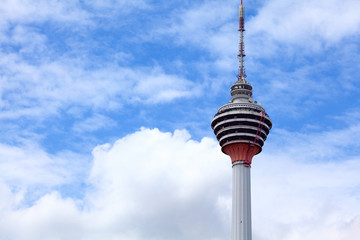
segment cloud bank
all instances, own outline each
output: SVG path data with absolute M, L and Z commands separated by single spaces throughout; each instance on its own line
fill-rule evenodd
M 64 197 L 59 192 L 53 191 L 39 197 L 37 201 L 29 205 L 24 205 L 24 191 L 19 191 L 4 183 L 7 179 L 2 176 L 0 188 L 2 199 L 0 205 L 1 226 L 0 237 L 4 239 L 29 240 L 42 238 L 47 239 L 149 239 L 228 239 L 230 234 L 231 190 L 231 166 L 229 158 L 222 154 L 215 140 L 204 137 L 201 141 L 192 140 L 187 131 L 177 129 L 174 133 L 162 132 L 157 129 L 148 129 L 144 128 L 111 144 L 98 145 L 93 151 L 93 160 L 88 172 L 86 193 L 83 198 Z M 295 153 L 293 148 L 275 148 L 272 141 L 261 155 L 255 158 L 252 170 L 254 240 L 295 240 L 304 238 L 311 240 L 322 238 L 333 240 L 355 239 L 359 233 L 360 209 L 358 202 L 360 197 L 358 172 L 360 171 L 359 156 L 339 160 L 330 158 L 327 162 L 314 161 L 310 162 L 301 158 L 312 144 L 301 139 Z M 29 169 L 33 174 L 37 174 L 38 181 L 49 181 L 48 176 Z M 45 171 L 52 172 L 48 167 L 39 167 Z M 56 186 L 62 182 L 53 181 Z M 66 171 L 71 175 L 72 169 Z

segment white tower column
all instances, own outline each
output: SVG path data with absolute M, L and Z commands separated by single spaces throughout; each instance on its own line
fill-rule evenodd
M 251 217 L 251 195 L 250 172 L 250 167 L 245 166 L 242 162 L 238 161 L 233 164 L 233 179 L 232 214 L 232 240 L 252 240 Z

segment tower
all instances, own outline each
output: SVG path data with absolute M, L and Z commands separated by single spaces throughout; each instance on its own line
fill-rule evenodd
M 238 69 L 237 80 L 231 87 L 231 98 L 229 103 L 219 108 L 211 123 L 211 126 L 224 153 L 230 156 L 232 163 L 233 179 L 232 202 L 232 240 L 252 240 L 251 221 L 251 195 L 250 170 L 253 156 L 261 152 L 262 148 L 272 126 L 272 122 L 262 106 L 252 99 L 252 86 L 248 81 L 247 83 L 244 62 L 245 55 L 244 40 L 244 23 L 245 9 L 242 0 L 239 9 L 239 32 L 240 36 L 238 58 L 239 64 Z

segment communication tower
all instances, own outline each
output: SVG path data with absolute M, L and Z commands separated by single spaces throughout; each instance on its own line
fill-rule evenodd
M 232 162 L 233 180 L 232 203 L 232 240 L 252 240 L 251 219 L 251 195 L 250 170 L 253 156 L 261 152 L 262 148 L 272 126 L 271 120 L 263 107 L 252 99 L 252 86 L 246 79 L 245 66 L 244 25 L 245 9 L 242 0 L 239 9 L 239 34 L 240 32 L 238 59 L 239 63 L 238 69 L 237 80 L 231 87 L 231 99 L 229 103 L 219 108 L 219 109 L 212 121 L 211 126 L 224 153 L 230 156 Z

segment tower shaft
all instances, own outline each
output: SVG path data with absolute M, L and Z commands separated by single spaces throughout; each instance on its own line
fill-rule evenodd
M 232 240 L 252 240 L 251 215 L 251 181 L 250 174 L 251 164 L 253 156 L 259 152 L 260 148 L 254 144 L 240 143 L 236 143 L 224 147 L 224 152 L 230 156 L 232 161 L 233 182 L 232 189 Z
M 233 164 L 233 179 L 232 202 L 232 240 L 252 240 L 251 217 L 251 198 L 250 167 L 245 166 L 242 162 L 237 162 Z

